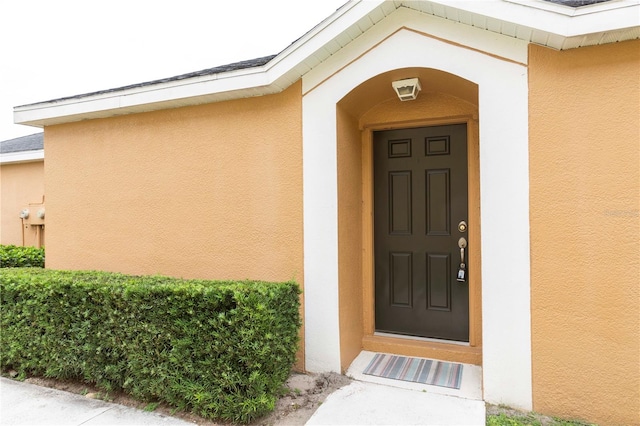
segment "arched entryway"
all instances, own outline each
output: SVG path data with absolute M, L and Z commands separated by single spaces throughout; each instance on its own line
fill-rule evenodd
M 398 342 L 390 343 L 380 336 L 375 343 L 367 340 L 374 331 L 371 288 L 371 253 L 360 251 L 372 246 L 370 227 L 361 194 L 371 192 L 371 178 L 362 178 L 372 166 L 367 166 L 373 132 L 390 127 L 404 128 L 446 124 L 433 117 L 467 124 L 472 140 L 468 142 L 470 157 L 478 169 L 472 183 L 481 189 L 470 189 L 469 202 L 481 200 L 468 211 L 478 215 L 477 226 L 470 225 L 470 232 L 479 232 L 476 237 L 469 236 L 471 246 L 479 245 L 483 260 L 470 261 L 470 278 L 477 273 L 481 278 L 481 293 L 470 297 L 470 318 L 482 319 L 470 329 L 469 352 L 482 351 L 471 356 L 481 357 L 483 394 L 488 400 L 508 402 L 515 406 L 529 407 L 531 400 L 531 362 L 528 161 L 528 101 L 526 59 L 526 45 L 503 45 L 504 49 L 483 51 L 480 41 L 485 34 L 471 29 L 466 40 L 450 41 L 428 34 L 433 29 L 417 14 L 406 12 L 417 18 L 411 24 L 415 29 L 391 20 L 378 24 L 356 43 L 351 44 L 303 77 L 303 164 L 305 323 L 305 366 L 310 371 L 342 371 L 360 345 L 376 344 L 379 351 L 397 352 Z M 408 75 L 405 71 L 424 72 L 423 91 L 417 100 L 390 107 L 394 95 L 390 86 L 391 80 L 421 75 Z M 447 88 L 429 88 L 428 77 L 451 83 Z M 376 96 L 376 87 L 388 86 L 388 103 Z M 429 113 L 431 105 L 446 105 L 451 111 Z M 460 81 L 465 81 L 475 89 L 458 93 Z M 416 349 L 416 344 L 406 339 L 406 354 Z M 475 314 L 472 300 L 481 300 Z M 480 292 L 480 281 L 469 286 Z M 418 342 L 418 350 L 423 351 L 424 343 Z M 359 197 L 342 196 L 353 192 Z M 353 267 L 345 272 L 342 265 Z M 434 348 L 440 343 L 428 342 Z M 473 47 L 465 47 L 467 40 Z
M 338 244 L 341 368 L 345 370 L 361 349 L 481 364 L 481 328 L 480 225 L 478 147 L 478 89 L 476 84 L 442 71 L 424 68 L 403 68 L 384 73 L 363 82 L 337 103 Z M 386 150 L 376 138 L 391 135 L 399 154 L 390 153 L 389 165 L 404 164 L 395 172 L 390 172 L 395 183 L 376 182 L 375 150 Z M 442 243 L 457 242 L 456 220 L 464 220 L 469 226 L 460 236 L 468 240 L 464 282 L 457 282 L 454 273 L 460 262 L 448 248 L 444 255 Z M 393 219 L 401 229 L 390 229 L 390 238 L 382 238 L 387 232 L 386 206 L 375 207 L 374 199 L 382 197 L 395 186 L 401 194 L 395 194 L 395 208 L 406 208 L 397 204 L 404 203 L 410 207 L 401 213 L 411 219 Z M 424 184 L 428 181 L 438 193 L 433 196 L 433 216 L 444 207 L 443 229 L 426 230 Z M 393 91 L 391 82 L 405 78 L 418 78 L 423 86 L 418 98 L 412 101 L 400 101 Z M 422 138 L 422 134 L 439 134 L 454 128 L 461 130 L 458 139 Z M 464 217 L 453 217 L 449 202 L 464 197 Z M 448 163 L 457 151 L 464 154 L 457 177 Z M 428 152 L 427 140 L 432 140 L 432 150 L 440 143 L 454 149 L 450 154 Z M 428 160 L 430 171 L 408 169 L 412 163 Z M 394 245 L 393 254 L 383 248 L 385 241 Z M 464 188 L 450 185 L 457 180 L 464 180 Z M 428 248 L 428 241 L 441 246 Z M 454 334 L 450 325 L 457 321 Z M 434 205 L 443 202 L 448 206 Z

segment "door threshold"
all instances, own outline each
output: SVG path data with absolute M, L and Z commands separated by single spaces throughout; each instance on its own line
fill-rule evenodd
M 428 342 L 457 345 L 469 347 L 470 346 L 469 342 L 464 342 L 449 340 L 423 337 L 397 334 L 382 332 L 374 332 L 374 336 L 394 338 L 419 341 Z
M 362 336 L 362 349 L 366 351 L 385 353 L 442 360 L 446 361 L 472 364 L 477 365 L 482 365 L 482 347 L 478 346 L 473 346 L 459 342 L 451 342 L 434 339 L 417 338 L 386 333 L 374 333 L 376 334 Z

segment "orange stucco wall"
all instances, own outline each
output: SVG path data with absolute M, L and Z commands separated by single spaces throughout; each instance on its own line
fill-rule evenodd
M 48 225 L 47 267 L 59 269 L 94 269 L 141 274 L 163 274 L 185 278 L 278 280 L 303 279 L 302 232 L 301 88 L 299 82 L 281 94 L 234 101 L 78 122 L 46 128 Z
M 29 204 L 42 203 L 44 195 L 44 165 L 42 161 L 23 163 L 7 164 L 0 166 L 0 244 L 7 245 L 15 245 L 36 246 L 44 244 L 44 231 L 37 230 L 35 226 L 24 226 L 18 214 L 24 208 L 28 208 Z
M 640 238 L 639 215 L 640 173 L 640 40 L 560 52 L 532 45 L 529 52 L 530 116 L 530 175 L 532 354 L 534 409 L 544 413 L 581 418 L 601 424 L 640 424 Z
M 339 312 L 341 356 L 341 367 L 344 372 L 362 349 L 363 325 L 362 266 L 362 181 L 362 152 L 361 133 L 357 126 L 357 120 L 338 106 L 337 111 L 337 126 L 338 140 L 337 144 L 338 190 L 338 245 L 339 267 Z

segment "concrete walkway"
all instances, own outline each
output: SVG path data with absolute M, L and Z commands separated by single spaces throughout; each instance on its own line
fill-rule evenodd
M 180 419 L 93 399 L 67 392 L 3 378 L 0 378 L 0 425 L 7 425 L 43 426 L 60 425 L 77 426 L 120 425 L 194 425 Z
M 363 350 L 348 368 L 347 375 L 355 379 L 351 384 L 331 394 L 313 415 L 307 424 L 312 425 L 485 425 L 486 406 L 483 400 L 482 385 L 482 370 L 479 366 L 464 364 L 460 389 L 456 389 L 391 379 L 362 374 L 376 353 Z
M 306 424 L 311 425 L 479 425 L 485 425 L 485 405 L 483 401 L 468 399 L 452 396 L 398 388 L 379 384 L 355 381 L 349 385 L 331 394 L 318 409 Z

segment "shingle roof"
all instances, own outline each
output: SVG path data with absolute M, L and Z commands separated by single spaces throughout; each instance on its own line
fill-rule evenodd
M 277 55 L 270 55 L 264 57 L 256 58 L 219 66 L 166 78 L 150 81 L 114 88 L 56 99 L 52 101 L 62 101 L 72 99 L 76 99 L 115 92 L 159 84 L 169 82 L 182 80 L 197 77 L 210 75 L 244 69 L 258 67 L 266 64 Z
M 610 1 L 612 0 L 545 0 L 545 1 L 572 7 L 578 7 L 585 6 Z
M 43 132 L 41 132 L 36 134 L 25 136 L 3 141 L 0 141 L 0 153 L 8 153 L 30 151 L 38 150 L 42 150 L 44 146 Z

